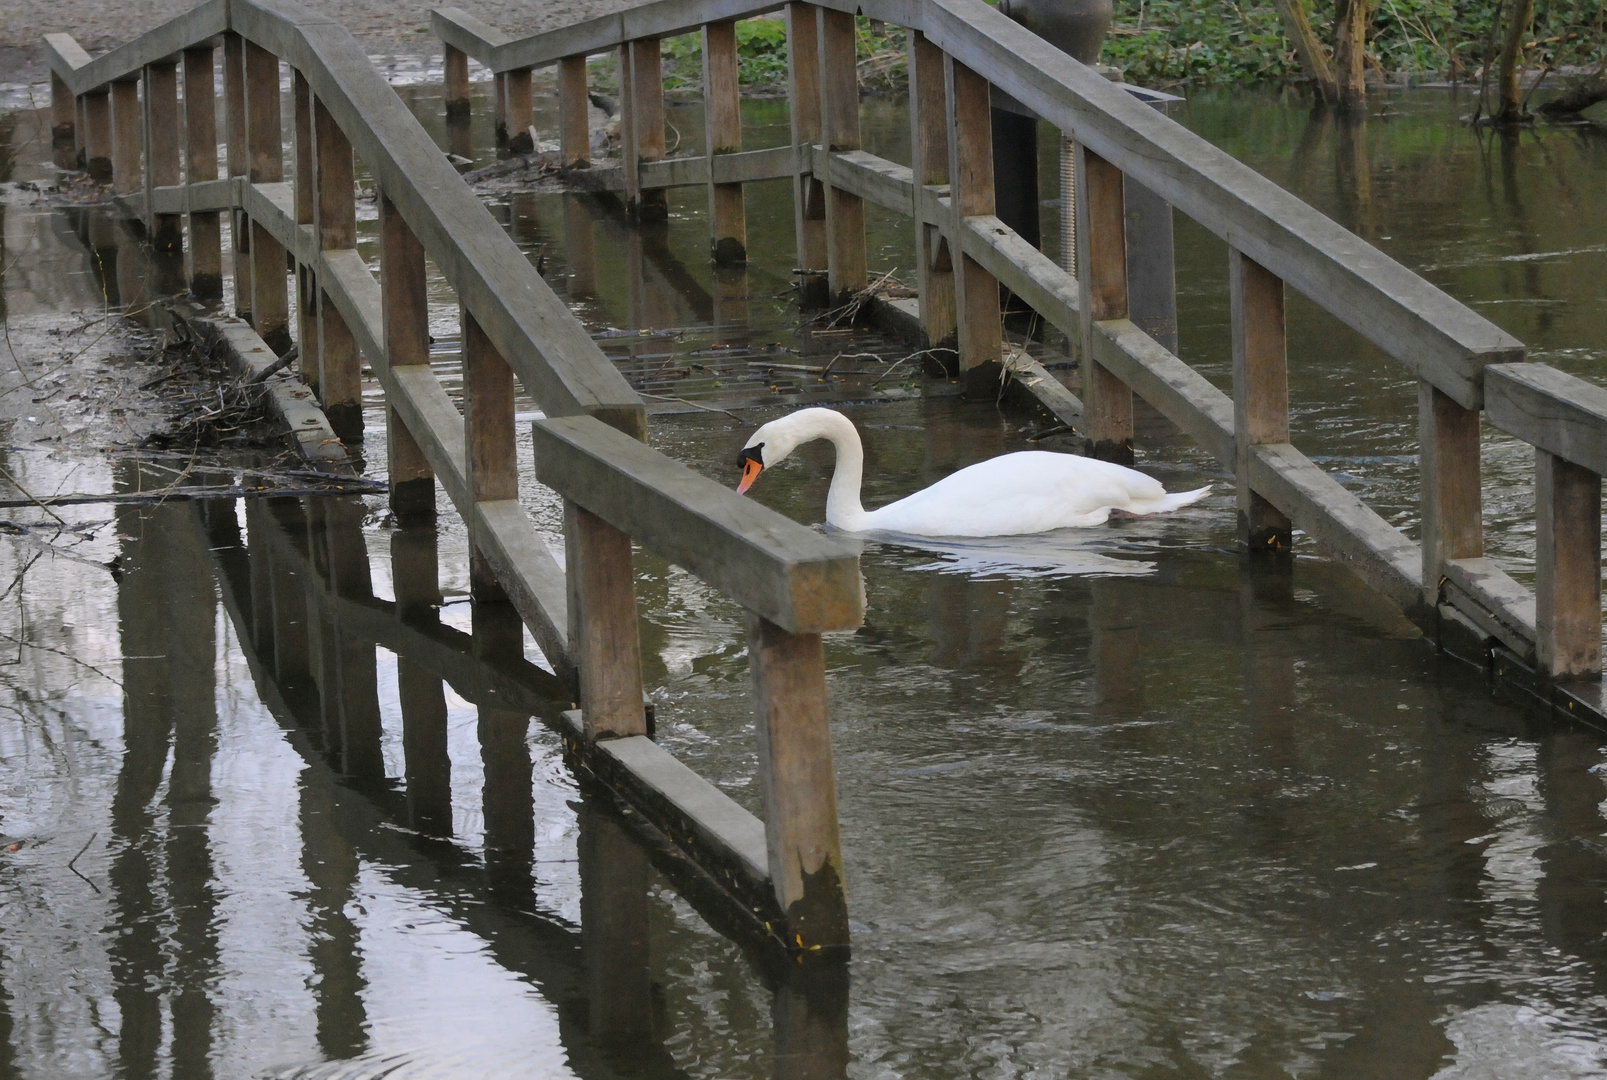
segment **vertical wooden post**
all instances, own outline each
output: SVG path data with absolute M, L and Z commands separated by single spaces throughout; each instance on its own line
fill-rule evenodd
M 172 61 L 146 65 L 143 72 L 145 179 L 147 225 L 153 247 L 158 251 L 179 252 L 183 245 L 183 227 L 181 214 L 154 214 L 154 190 L 158 187 L 175 187 L 181 182 L 181 148 L 177 64 Z
M 909 31 L 909 53 L 912 163 L 915 176 L 915 216 L 919 299 L 922 325 L 928 349 L 953 351 L 957 332 L 955 283 L 951 249 L 943 230 L 946 223 L 928 207 L 927 187 L 949 184 L 949 151 L 946 84 L 942 52 L 917 30 Z
M 667 218 L 667 199 L 664 189 L 643 190 L 639 170 L 642 162 L 662 160 L 665 151 L 661 45 L 657 38 L 627 42 L 620 50 L 621 90 L 621 133 L 627 205 L 630 212 L 638 221 L 661 221 Z
M 1093 358 L 1093 326 L 1097 321 L 1127 318 L 1128 312 L 1123 174 L 1116 167 L 1078 144 L 1076 148 L 1076 237 L 1082 319 L 1081 344 L 1086 433 L 1090 453 L 1097 458 L 1130 465 L 1133 461 L 1133 406 L 1131 389 Z
M 397 695 L 402 716 L 406 795 L 409 825 L 428 835 L 450 835 L 452 830 L 451 775 L 448 734 L 448 714 L 441 677 L 413 658 L 397 655 Z M 431 630 L 439 624 L 438 608 L 441 602 L 437 537 L 433 524 L 395 529 L 391 535 L 392 578 L 399 622 Z
M 380 206 L 382 306 L 387 357 L 393 372 L 402 367 L 428 367 L 429 349 L 426 266 L 423 246 L 387 196 L 381 193 Z M 387 440 L 391 510 L 399 519 L 427 517 L 435 513 L 434 474 L 423 452 L 393 405 L 387 410 Z
M 246 76 L 244 39 L 237 33 L 229 32 L 224 34 L 224 73 L 227 128 L 227 164 L 229 177 L 246 177 L 249 171 L 249 143 L 246 120 Z M 251 321 L 252 299 L 249 218 L 237 206 L 230 215 L 235 315 L 247 322 Z
M 75 145 L 76 115 L 76 100 L 64 81 L 52 70 L 51 82 L 52 148 L 58 150 L 69 148 Z
M 468 59 L 467 54 L 447 43 L 444 48 L 445 105 L 447 118 L 461 118 L 470 115 L 471 105 Z
M 534 140 L 532 132 L 534 121 L 531 69 L 521 68 L 506 72 L 504 76 L 506 88 L 506 121 L 508 136 L 509 153 L 526 154 L 534 151 Z
M 501 73 L 493 73 L 494 108 L 496 140 L 499 146 L 506 146 L 508 137 L 507 118 L 507 93 L 505 76 Z
M 462 348 L 462 404 L 465 428 L 467 483 L 471 500 L 482 501 L 517 499 L 519 491 L 514 416 L 515 379 L 509 365 L 468 310 L 460 309 Z M 471 526 L 470 588 L 476 600 L 507 600 Z
M 820 66 L 818 43 L 818 11 L 814 4 L 796 2 L 786 5 L 789 72 L 789 108 L 792 140 L 796 156 L 793 175 L 796 258 L 800 274 L 800 303 L 804 308 L 823 307 L 829 303 L 828 263 L 824 186 L 814 174 L 813 146 L 822 141 Z
M 321 100 L 313 99 L 313 133 L 316 174 L 315 225 L 320 251 L 348 250 L 356 246 L 355 194 L 352 147 Z M 320 287 L 318 298 L 318 323 L 321 400 L 332 428 L 343 441 L 359 441 L 362 437 L 361 367 L 356 342 L 345 320 L 328 295 Z
M 568 596 L 570 657 L 579 674 L 581 703 L 587 738 L 643 735 L 647 734 L 630 537 L 568 499 L 565 503 L 566 573 Z
M 1289 519 L 1249 487 L 1251 446 L 1289 442 L 1288 395 L 1283 281 L 1236 250 L 1230 249 L 1230 278 L 1239 542 L 1253 552 L 1287 552 L 1291 543 L 1291 524 Z
M 316 191 L 317 178 L 312 115 L 312 96 L 309 84 L 301 72 L 292 68 L 293 134 L 293 207 L 298 225 L 314 225 L 316 216 Z M 318 284 L 314 266 L 297 263 L 294 269 L 297 328 L 297 339 L 300 351 L 298 363 L 304 381 L 322 401 L 321 383 L 320 338 L 317 322 Z
M 945 54 L 943 62 L 946 105 L 951 214 L 947 239 L 954 268 L 955 302 L 959 367 L 966 397 L 992 399 L 999 393 L 1002 326 L 997 279 L 962 251 L 963 222 L 969 217 L 995 213 L 992 161 L 990 86 L 984 78 Z
M 131 79 L 113 83 L 111 88 L 112 154 L 112 183 L 114 195 L 128 195 L 137 192 L 142 186 L 141 157 L 143 130 L 138 83 Z
M 817 29 L 820 65 L 822 140 L 828 152 L 861 149 L 855 25 L 852 13 L 817 7 Z M 830 185 L 828 176 L 819 178 L 824 182 L 829 291 L 835 303 L 868 285 L 863 200 L 857 195 Z
M 247 155 L 249 180 L 253 183 L 281 183 L 284 178 L 282 122 L 280 88 L 280 66 L 278 57 L 249 41 L 245 45 Z M 251 319 L 254 329 L 276 355 L 281 355 L 291 347 L 285 249 L 260 223 L 251 222 Z
M 561 58 L 558 65 L 561 164 L 567 168 L 580 168 L 590 165 L 590 132 L 586 56 L 579 55 Z
M 1601 475 L 1536 448 L 1536 593 L 1537 657 L 1542 673 L 1551 677 L 1600 676 L 1602 669 Z
M 1169 203 L 1127 176 L 1124 185 L 1129 296 L 1129 316 L 1136 326 L 1174 354 L 1178 351 L 1173 212 Z
M 751 612 L 749 616 L 749 655 L 764 794 L 769 868 L 778 904 L 787 923 L 779 935 L 789 948 L 806 952 L 848 945 L 848 929 L 826 693 L 823 646 L 820 634 L 793 634 Z
M 735 20 L 724 20 L 705 25 L 703 29 L 703 73 L 704 79 L 706 151 L 710 166 L 709 199 L 712 255 L 718 265 L 746 262 L 746 235 L 743 184 L 720 184 L 713 181 L 714 156 L 741 151 L 742 142 L 739 75 Z
M 104 88 L 84 94 L 86 170 L 91 179 L 98 183 L 110 183 L 113 177 L 111 112 L 109 89 Z
M 1480 442 L 1480 412 L 1464 408 L 1424 380 L 1419 382 L 1419 422 L 1422 516 L 1421 534 L 1425 596 L 1430 604 L 1437 604 L 1447 561 L 1483 556 Z
M 186 182 L 190 184 L 218 179 L 218 158 L 216 120 L 216 86 L 214 48 L 207 46 L 184 50 L 184 118 L 186 147 L 185 158 Z M 189 241 L 187 252 L 187 278 L 192 295 L 203 300 L 221 299 L 222 290 L 221 220 L 218 211 L 192 211 L 188 215 Z
M 72 163 L 65 167 L 87 168 L 86 144 L 88 129 L 86 106 L 86 96 L 78 95 L 74 100 L 74 113 L 75 119 Z

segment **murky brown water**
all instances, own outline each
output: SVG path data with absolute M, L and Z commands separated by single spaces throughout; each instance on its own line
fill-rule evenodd
M 450 513 L 435 532 L 393 528 L 376 499 L 63 508 L 68 530 L 19 507 L 0 550 L 0 829 L 0 999 L 0 1076 L 1115 1076 L 1554 1077 L 1607 1075 L 1607 757 L 1597 736 L 1529 723 L 1468 668 L 1436 658 L 1402 617 L 1329 562 L 1304 556 L 1283 571 L 1246 566 L 1234 552 L 1230 488 L 1209 458 L 1180 440 L 1154 436 L 1140 462 L 1173 487 L 1218 481 L 1219 495 L 1177 516 L 1004 544 L 866 547 L 867 625 L 826 644 L 855 954 L 844 978 L 806 981 L 759 969 L 676 894 L 610 814 L 584 804 L 539 713 L 550 690 L 533 646 L 505 611 L 468 604 L 466 539 Z M 1179 116 L 1482 310 L 1560 367 L 1601 377 L 1606 141 L 1592 129 L 1547 129 L 1504 143 L 1462 129 L 1446 93 L 1394 97 L 1359 131 L 1313 121 L 1290 100 L 1247 94 L 1194 98 Z M 736 417 L 659 401 L 654 444 L 721 479 L 749 428 L 817 390 L 802 376 L 728 385 L 714 345 L 815 349 L 793 333 L 789 193 L 777 183 L 751 188 L 748 280 L 717 282 L 704 256 L 700 192 L 674 194 L 669 227 L 641 242 L 590 200 L 539 193 L 492 203 L 628 371 L 687 370 L 651 392 L 734 404 Z M 686 573 L 640 558 L 645 671 L 665 744 L 741 802 L 759 806 L 740 611 Z M 1411 527 L 1416 465 L 1412 386 L 1383 357 L 1298 303 L 1290 323 L 1297 441 L 1393 520 Z M 866 437 L 871 505 L 1022 442 L 1031 422 L 944 398 L 850 406 Z M 128 240 L 89 255 L 68 214 L 6 208 L 6 315 L 39 328 L 97 309 Z M 50 441 L 14 420 L 0 463 L 30 490 L 133 490 L 171 483 L 173 464 Z M 1224 249 L 1185 225 L 1179 258 L 1184 355 L 1218 380 L 1228 372 Z M 1518 573 L 1528 558 L 1525 455 L 1491 434 L 1491 546 Z M 755 496 L 809 523 L 821 518 L 828 460 L 807 451 L 763 479 Z M 874 265 L 906 266 L 907 229 L 873 214 Z M 902 113 L 881 102 L 866 109 L 872 146 L 898 157 Z M 454 309 L 442 289 L 432 318 L 449 379 Z M 780 106 L 754 103 L 750 146 L 779 137 Z M 571 251 L 577 222 L 590 229 L 596 268 L 588 289 Z M 40 176 L 38 147 L 17 135 L 13 179 Z M 558 513 L 525 475 L 527 502 L 554 535 Z M 411 91 L 434 130 L 438 101 Z M 695 140 L 695 109 L 670 115 Z M 653 324 L 677 336 L 624 335 Z

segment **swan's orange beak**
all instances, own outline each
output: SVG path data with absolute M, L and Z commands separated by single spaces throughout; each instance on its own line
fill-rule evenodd
M 764 468 L 763 464 L 755 458 L 746 456 L 743 460 L 743 476 L 736 490 L 740 494 L 744 494 L 752 485 Z

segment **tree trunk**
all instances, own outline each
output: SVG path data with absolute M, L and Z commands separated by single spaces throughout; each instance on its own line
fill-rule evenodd
M 1523 119 L 1522 104 L 1519 93 L 1519 78 L 1523 49 L 1523 40 L 1532 21 L 1534 10 L 1534 0 L 1517 0 L 1512 12 L 1500 58 L 1499 78 L 1501 103 L 1499 112 L 1495 118 L 1498 123 L 1512 123 Z
M 1570 84 L 1560 97 L 1545 102 L 1539 106 L 1537 111 L 1550 116 L 1567 116 L 1576 114 L 1607 99 L 1607 75 L 1598 73 Z
M 1304 72 L 1314 83 L 1322 100 L 1332 105 L 1339 100 L 1338 89 L 1328 51 L 1318 39 L 1310 23 L 1304 0 L 1276 0 L 1276 6 L 1286 33 L 1295 50 Z
M 1366 34 L 1369 10 L 1368 0 L 1341 0 L 1336 4 L 1334 32 L 1334 63 L 1338 97 L 1341 104 L 1352 105 L 1361 103 L 1366 96 L 1365 82 Z

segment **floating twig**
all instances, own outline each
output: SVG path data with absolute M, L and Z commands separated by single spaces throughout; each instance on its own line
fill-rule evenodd
M 75 865 L 79 857 L 83 855 L 98 836 L 98 830 L 88 840 L 67 865 L 68 869 L 87 884 L 99 895 L 100 891 L 92 881 L 76 869 Z

